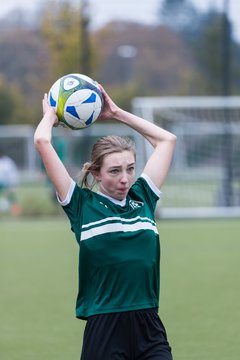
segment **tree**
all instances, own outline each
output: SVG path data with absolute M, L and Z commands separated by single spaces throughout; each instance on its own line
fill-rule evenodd
M 84 74 L 86 74 L 90 75 L 91 73 L 91 49 L 90 42 L 89 25 L 90 21 L 88 4 L 88 0 L 81 0 L 81 16 L 80 20 L 81 30 L 80 28 L 81 35 L 81 39 L 80 60 L 80 65 L 82 70 Z
M 163 1 L 159 9 L 159 18 L 161 23 L 174 30 L 178 32 L 182 32 L 191 27 L 193 29 L 195 26 L 198 13 L 196 9 L 190 0 L 163 0 Z
M 199 23 L 198 32 L 196 36 L 196 41 L 192 45 L 193 50 L 200 69 L 205 79 L 204 92 L 210 95 L 224 95 L 223 87 L 225 72 L 225 61 L 228 60 L 229 67 L 229 71 L 232 71 L 230 58 L 231 56 L 231 52 L 230 47 L 235 48 L 236 44 L 234 44 L 231 33 L 232 33 L 232 27 L 229 20 L 224 13 L 223 13 L 213 9 L 203 14 Z M 229 34 L 229 51 L 226 53 L 223 27 L 225 22 L 227 23 Z
M 240 70 L 239 66 L 240 46 L 232 39 L 232 25 L 227 15 L 212 7 L 208 10 L 204 12 L 197 11 L 192 5 L 190 0 L 164 0 L 159 12 L 159 18 L 161 22 L 175 31 L 183 40 L 191 53 L 196 65 L 198 69 L 198 73 L 196 77 L 196 87 L 198 95 L 221 95 L 223 91 L 224 61 L 229 57 L 229 75 L 232 80 L 231 84 L 233 91 L 239 92 L 239 76 Z M 229 47 L 230 51 L 227 51 L 224 42 L 223 25 L 227 25 L 229 33 Z
M 21 92 L 16 85 L 5 82 L 1 77 L 0 82 L 0 106 L 1 112 L 0 121 L 0 125 L 8 125 L 13 124 L 28 123 L 30 119 L 29 113 L 28 112 L 23 105 L 24 103 L 24 98 L 21 93 Z
M 8 91 L 7 93 L 4 87 L 0 87 L 0 108 L 1 110 L 0 125 L 10 124 L 9 123 L 13 116 L 13 112 L 15 104 L 14 99 Z
M 2 90 L 1 105 L 1 123 L 5 122 L 14 124 L 19 123 L 30 123 L 34 121 L 36 114 L 38 114 L 37 106 L 39 106 L 39 99 L 43 92 L 41 85 L 43 84 L 45 78 L 47 62 L 47 54 L 40 38 L 36 32 L 25 28 L 11 25 L 13 26 L 4 28 L 0 35 L 0 51 L 1 55 L 0 60 L 1 78 L 1 82 L 0 86 Z
M 23 102 L 21 107 L 25 107 L 26 116 L 26 120 L 28 123 L 28 117 L 29 105 L 30 103 L 32 109 L 39 100 L 40 93 L 42 95 L 43 89 L 42 85 L 47 78 L 48 55 L 41 39 L 36 32 L 28 29 L 14 27 L 12 26 L 1 33 L 0 38 L 0 54 L 1 52 L 0 62 L 1 76 L 6 85 L 7 92 L 11 86 L 16 88 L 15 94 L 21 93 Z
M 65 74 L 75 72 L 81 72 L 80 63 L 80 33 L 81 29 L 80 24 L 80 15 L 79 10 L 68 1 L 63 1 L 59 4 L 55 4 L 55 1 L 49 1 L 42 16 L 42 22 L 40 27 L 42 36 L 48 47 L 49 53 L 50 77 L 53 82 L 59 77 Z M 51 10 L 54 8 L 54 12 Z
M 98 51 L 98 58 L 101 62 L 99 68 L 99 81 L 103 83 L 116 101 L 122 106 L 127 109 L 131 109 L 131 101 L 134 96 L 175 95 L 188 95 L 191 91 L 195 75 L 195 70 L 191 55 L 187 50 L 185 45 L 181 38 L 173 31 L 163 26 L 157 26 L 143 25 L 136 23 L 122 21 L 124 22 L 115 22 L 108 24 L 103 28 L 93 34 L 96 43 L 101 45 Z M 127 54 L 122 54 L 122 48 L 131 52 Z

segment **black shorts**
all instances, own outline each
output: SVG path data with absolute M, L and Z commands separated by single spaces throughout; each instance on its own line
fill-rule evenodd
M 172 360 L 171 348 L 169 345 L 165 329 L 159 317 L 156 309 L 147 309 L 145 310 L 131 311 L 118 313 L 95 315 L 88 318 L 84 334 L 81 360 Z

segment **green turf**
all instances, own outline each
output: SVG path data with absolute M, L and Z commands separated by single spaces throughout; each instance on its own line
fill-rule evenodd
M 160 226 L 162 238 L 162 281 L 161 310 L 168 329 L 169 335 L 174 348 L 175 359 L 182 360 L 235 360 L 239 359 L 240 350 L 239 333 L 240 314 L 239 307 L 240 291 L 239 282 L 240 270 L 239 266 L 240 260 L 240 220 L 226 220 L 212 221 L 163 222 Z
M 75 319 L 74 306 L 77 284 L 76 272 L 77 266 L 77 246 L 69 230 L 68 224 L 64 221 L 33 221 L 9 222 L 0 223 L 0 287 L 1 291 L 0 324 L 0 360 L 28 360 L 48 359 L 55 360 L 78 359 L 80 349 L 83 327 L 80 321 Z
M 77 286 L 77 265 L 78 249 L 66 219 L 58 220 L 20 220 L 0 219 L 0 360 L 78 360 L 85 323 L 75 319 L 74 309 Z M 240 220 L 210 220 L 208 221 L 160 221 L 159 226 L 162 245 L 161 282 L 161 316 L 166 326 L 173 351 L 175 360 L 238 360 L 240 352 L 239 331 L 240 316 L 239 307 L 240 289 L 239 285 Z

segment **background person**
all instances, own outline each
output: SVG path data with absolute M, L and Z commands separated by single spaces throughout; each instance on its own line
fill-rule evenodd
M 173 134 L 141 118 L 123 110 L 114 103 L 102 87 L 104 106 L 100 118 L 104 121 L 114 119 L 131 127 L 148 140 L 153 147 L 153 152 L 146 164 L 140 177 L 135 181 L 135 166 L 136 154 L 132 142 L 119 136 L 107 136 L 98 140 L 93 147 L 90 161 L 83 166 L 81 185 L 77 185 L 71 177 L 51 144 L 52 128 L 58 124 L 56 113 L 48 104 L 46 93 L 43 100 L 43 117 L 36 130 L 34 138 L 35 145 L 42 159 L 49 177 L 53 183 L 58 195 L 59 200 L 70 221 L 72 230 L 81 249 L 79 257 L 79 289 L 76 306 L 76 317 L 87 320 L 84 336 L 81 360 L 148 360 L 172 360 L 172 355 L 165 329 L 158 314 L 160 281 L 159 276 L 160 248 L 159 237 L 154 217 L 154 213 L 160 194 L 160 189 L 168 173 L 174 150 L 176 138 Z M 94 193 L 88 185 L 90 175 L 98 186 L 98 191 Z
M 21 208 L 17 200 L 16 191 L 16 187 L 19 186 L 20 180 L 19 172 L 17 167 L 14 161 L 10 157 L 6 155 L 3 149 L 0 149 L 0 207 L 2 211 L 6 211 L 10 210 L 10 213 L 14 216 L 18 216 L 21 212 Z

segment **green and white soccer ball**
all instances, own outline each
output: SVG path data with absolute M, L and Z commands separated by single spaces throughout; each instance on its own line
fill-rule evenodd
M 68 127 L 73 130 L 77 130 L 85 128 L 91 125 L 96 121 L 100 114 L 104 103 L 102 93 L 97 82 L 85 75 L 81 74 L 73 73 L 64 76 L 58 79 L 52 86 L 49 91 L 48 97 L 49 103 L 55 110 L 60 124 Z

